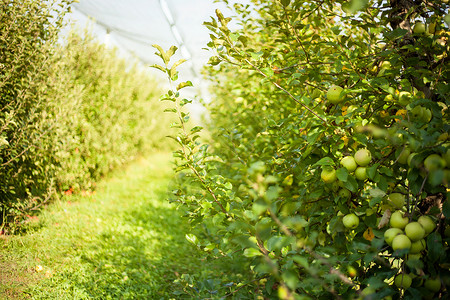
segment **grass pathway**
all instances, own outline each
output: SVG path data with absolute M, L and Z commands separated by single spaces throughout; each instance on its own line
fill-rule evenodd
M 171 178 L 170 154 L 158 153 L 134 163 L 124 170 L 119 170 L 100 183 L 95 194 L 88 196 L 75 195 L 65 196 L 65 200 L 53 204 L 36 219 L 30 220 L 28 233 L 20 236 L 4 237 L 0 240 L 0 299 L 168 299 L 175 298 L 172 293 L 181 287 L 173 284 L 173 280 L 185 273 L 199 272 L 202 267 L 202 256 L 185 238 L 187 227 L 176 208 L 167 202 L 167 187 Z

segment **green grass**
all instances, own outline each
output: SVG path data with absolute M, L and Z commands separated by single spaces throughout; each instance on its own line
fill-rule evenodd
M 188 225 L 174 205 L 170 204 L 167 199 L 168 186 L 172 175 L 169 154 L 158 153 L 136 162 L 125 169 L 117 171 L 99 184 L 95 194 L 88 196 L 76 195 L 68 196 L 46 208 L 40 216 L 27 224 L 27 233 L 19 236 L 3 237 L 0 241 L 0 299 L 183 299 L 183 285 L 173 282 L 183 274 L 204 274 L 199 276 L 206 278 L 212 274 L 220 275 L 225 269 L 226 262 L 208 261 L 201 252 L 186 240 L 185 236 L 188 231 Z M 42 266 L 42 271 L 36 272 L 36 266 Z

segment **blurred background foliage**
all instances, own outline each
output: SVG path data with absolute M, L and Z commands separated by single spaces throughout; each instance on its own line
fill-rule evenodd
M 152 150 L 170 148 L 170 142 L 163 138 L 169 123 L 169 116 L 162 114 L 163 107 L 156 96 L 160 93 L 159 83 L 136 63 L 132 63 L 118 55 L 117 51 L 100 44 L 87 32 L 74 29 L 62 40 L 59 34 L 72 1 L 24 1 L 2 0 L 1 5 L 0 92 L 0 214 L 2 230 L 13 231 L 24 217 L 35 212 L 61 192 L 91 191 L 99 178 L 114 168 Z

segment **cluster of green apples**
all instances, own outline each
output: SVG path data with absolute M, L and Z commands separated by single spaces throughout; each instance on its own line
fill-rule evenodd
M 417 221 L 409 221 L 409 218 L 404 215 L 403 211 L 397 210 L 392 213 L 389 223 L 390 228 L 385 231 L 384 235 L 385 241 L 394 251 L 401 250 L 408 250 L 409 254 L 418 254 L 426 249 L 426 244 L 425 237 L 429 235 L 434 230 L 436 226 L 435 222 L 428 216 L 424 215 L 419 217 Z M 402 194 L 394 193 L 398 196 Z
M 412 285 L 413 281 L 413 279 L 417 277 L 413 274 L 399 273 L 399 274 L 395 276 L 394 281 L 395 286 L 402 289 L 407 289 Z M 433 299 L 434 294 L 440 290 L 441 288 L 441 281 L 439 277 L 435 277 L 433 278 L 429 278 L 427 279 L 423 282 L 420 283 L 430 292 L 427 299 Z
M 434 231 L 436 227 L 436 223 L 430 216 L 424 215 L 421 216 L 415 221 L 410 220 L 401 209 L 392 212 L 389 222 L 390 227 L 385 231 L 384 236 L 385 242 L 395 251 L 400 251 L 407 252 L 407 260 L 420 260 L 422 253 L 427 249 L 427 243 L 425 239 L 430 233 Z M 394 279 L 393 284 L 399 288 L 404 289 L 408 289 L 417 275 L 412 273 L 400 272 Z M 431 278 L 431 277 L 425 280 L 424 285 L 430 292 L 435 293 L 439 291 L 441 287 L 441 282 L 439 278 Z M 404 194 L 396 193 L 391 193 L 389 196 L 389 200 L 394 207 L 398 208 L 403 207 L 405 200 Z M 419 281 L 421 285 L 424 281 Z
M 348 172 L 350 173 L 354 172 L 355 178 L 359 180 L 363 181 L 367 179 L 367 168 L 372 160 L 372 156 L 371 152 L 367 149 L 360 149 L 352 156 L 346 156 L 341 159 L 340 164 L 347 169 Z
M 444 31 L 445 27 L 440 24 L 433 21 L 427 24 L 420 21 L 416 21 L 413 26 L 412 29 L 413 34 L 418 37 L 424 36 L 429 37 L 434 39 L 433 46 L 437 44 L 444 48 L 447 44 L 447 38 L 448 32 Z M 446 16 L 450 22 L 450 13 Z M 437 56 L 437 58 L 442 59 L 444 56 Z
M 416 21 L 413 26 L 412 28 L 412 32 L 416 35 L 427 35 L 429 36 L 434 35 L 438 35 L 442 33 L 441 25 L 436 23 L 437 22 L 431 22 L 428 24 L 426 24 L 421 21 Z
M 375 139 L 383 138 L 392 141 L 391 148 L 393 153 L 399 147 L 403 145 L 404 149 L 396 159 L 387 160 L 387 167 L 404 169 L 395 162 L 402 164 L 408 173 L 411 169 L 419 170 L 421 176 L 434 186 L 442 184 L 447 185 L 450 180 L 450 149 L 442 153 L 446 147 L 449 135 L 445 133 L 439 138 L 440 146 L 433 150 L 420 148 L 412 138 L 407 138 L 398 132 L 399 126 L 404 126 L 407 131 L 406 121 L 414 122 L 416 127 L 426 128 L 430 122 L 434 122 L 431 106 L 424 102 L 417 102 L 425 95 L 411 87 L 402 87 L 403 89 L 392 87 L 385 98 L 385 105 L 380 114 L 380 119 L 369 119 L 369 125 L 355 123 L 355 132 L 370 132 Z M 412 286 L 422 286 L 430 292 L 430 298 L 442 289 L 440 278 L 424 274 L 422 269 L 420 274 L 408 269 L 406 262 L 410 260 L 420 261 L 427 252 L 427 236 L 434 231 L 437 226 L 434 218 L 426 215 L 418 217 L 410 217 L 404 212 L 411 210 L 405 208 L 407 191 L 401 188 L 396 189 L 389 183 L 387 199 L 381 204 L 381 211 L 373 207 L 367 209 L 372 213 L 383 214 L 387 208 L 393 211 L 389 219 L 389 227 L 385 226 L 384 238 L 394 259 L 403 266 L 394 266 L 400 269 L 392 281 L 393 285 L 400 289 L 405 290 Z M 344 156 L 340 161 L 340 165 L 346 169 L 348 173 L 359 181 L 365 181 L 364 190 L 371 185 L 372 181 L 366 181 L 368 177 L 367 170 L 373 157 L 368 149 L 360 149 L 353 155 Z M 326 96 L 328 103 L 342 106 L 343 116 L 353 112 L 359 107 L 346 96 L 353 91 L 333 84 L 327 91 Z M 341 198 L 350 199 L 351 193 L 338 179 L 337 169 L 330 166 L 323 166 L 321 176 L 322 181 L 331 187 Z M 342 223 L 347 230 L 361 229 L 359 216 L 363 217 L 364 213 L 354 213 L 350 208 L 350 213 L 343 215 L 340 211 L 337 216 L 343 216 Z M 412 30 L 416 36 L 434 34 L 439 34 L 435 24 L 431 23 L 426 25 L 417 21 Z M 389 61 L 385 61 L 374 67 L 373 71 L 379 76 L 393 77 L 396 73 Z M 357 273 L 352 266 L 347 272 L 352 279 Z M 393 126 L 387 127 L 382 124 L 387 119 L 392 120 Z M 395 116 L 390 115 L 389 107 L 395 107 Z M 351 105 L 347 107 L 342 105 L 346 101 Z M 441 178 L 439 181 L 433 178 Z
M 371 152 L 367 149 L 359 149 L 352 157 L 351 155 L 343 157 L 340 161 L 340 163 L 350 174 L 354 174 L 355 178 L 359 180 L 363 180 L 367 179 L 367 168 L 372 160 L 372 156 Z M 325 183 L 329 184 L 334 183 L 337 179 L 336 170 L 332 167 L 328 166 L 322 169 L 321 178 Z
M 443 154 L 439 153 L 434 153 L 430 154 L 422 161 L 414 160 L 414 157 L 418 154 L 414 152 L 408 147 L 404 148 L 397 158 L 397 160 L 400 164 L 407 165 L 411 168 L 415 167 L 420 168 L 425 172 L 428 172 L 430 179 L 436 176 L 441 172 L 444 174 L 442 182 L 437 182 L 434 184 L 440 184 L 442 183 L 447 185 L 450 181 L 450 148 Z M 446 139 L 448 137 L 443 137 Z
M 353 174 L 357 180 L 363 181 L 367 179 L 367 169 L 372 159 L 372 155 L 369 150 L 364 148 L 365 149 L 359 149 L 353 156 L 349 155 L 344 157 L 340 160 L 340 164 L 347 170 L 349 174 Z M 326 166 L 328 167 L 324 167 L 321 173 L 321 178 L 325 183 L 330 184 L 334 184 L 337 180 L 336 169 L 330 166 Z M 343 223 L 346 228 L 352 229 L 356 228 L 359 224 L 359 218 L 353 212 L 344 216 Z M 351 194 L 349 190 L 344 187 L 339 187 L 338 195 L 343 198 L 346 199 L 350 198 Z

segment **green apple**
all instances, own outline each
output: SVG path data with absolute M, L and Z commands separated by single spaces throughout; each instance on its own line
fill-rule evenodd
M 392 242 L 395 236 L 400 235 L 398 234 L 403 234 L 403 232 L 401 229 L 397 228 L 390 228 L 386 230 L 384 234 L 384 238 L 386 242 L 389 246 L 392 246 Z
M 423 109 L 421 106 L 415 106 L 411 111 L 411 115 L 416 119 L 421 119 L 423 115 L 424 110 Z
M 401 229 L 404 229 L 409 222 L 408 218 L 406 217 L 404 217 L 403 213 L 400 211 L 396 211 L 392 213 L 390 219 L 390 226 L 393 227 Z
M 384 99 L 385 102 L 393 102 L 394 100 L 394 99 L 393 95 L 389 94 L 387 94 Z
M 443 142 L 444 142 L 448 139 L 449 135 L 447 132 L 445 132 L 439 135 L 441 136 L 438 137 L 438 141 Z
M 379 76 L 384 76 L 386 71 L 391 69 L 391 63 L 388 61 L 383 61 L 380 66 L 380 70 L 378 74 L 376 75 Z
M 340 187 L 340 181 L 334 181 L 331 185 L 330 187 L 332 191 L 336 192 L 340 189 L 341 185 Z
M 450 226 L 449 225 L 447 226 L 446 227 L 444 231 L 444 236 L 448 238 L 449 236 L 450 238 Z
M 403 194 L 397 193 L 393 193 L 389 194 L 388 198 L 390 202 L 395 208 L 400 209 L 405 205 L 405 197 Z
M 390 61 L 384 61 L 382 62 L 380 67 L 383 69 L 389 69 L 391 68 L 391 64 Z
M 395 236 L 392 242 L 392 247 L 394 251 L 399 250 L 410 249 L 412 244 L 410 239 L 405 235 L 404 234 L 400 234 L 396 236 Z
M 420 22 L 416 22 L 413 27 L 413 33 L 418 34 L 422 34 L 426 32 L 426 27 L 424 23 Z
M 416 168 L 420 165 L 421 161 L 413 161 L 414 157 L 418 154 L 413 152 L 414 153 L 411 153 L 408 157 L 407 162 L 408 166 L 413 167 L 411 168 Z
M 326 183 L 333 183 L 335 180 L 336 182 L 336 170 L 333 168 L 324 168 L 321 173 L 321 179 Z
M 394 284 L 399 288 L 407 289 L 411 286 L 412 280 L 412 278 L 407 274 L 401 273 L 396 276 L 394 280 Z
M 429 234 L 436 228 L 436 224 L 431 217 L 425 215 L 418 217 L 418 223 L 420 223 L 421 224 L 425 231 L 425 236 Z
M 346 199 L 350 199 L 351 195 L 351 193 L 348 189 L 344 188 L 343 188 L 339 190 L 338 195 L 343 198 Z
M 420 239 L 422 240 L 415 241 L 411 243 L 410 254 L 418 254 L 422 251 L 426 249 L 426 243 L 424 239 Z
M 346 156 L 341 159 L 340 164 L 348 170 L 348 172 L 354 172 L 357 167 L 356 161 L 355 160 L 353 156 Z
M 375 294 L 376 292 L 376 290 L 369 286 L 368 286 L 361 291 L 361 295 L 363 298 L 364 299 L 371 299 L 371 296 Z
M 336 104 L 338 104 L 342 102 L 345 98 L 345 95 L 344 90 L 342 87 L 334 85 L 332 85 L 328 90 L 326 96 L 327 94 L 327 98 L 331 103 Z
M 432 113 L 431 110 L 427 109 L 427 108 L 419 106 L 415 106 L 411 111 L 411 114 L 413 118 L 417 120 L 425 123 L 429 123 L 432 117 Z
M 411 97 L 411 93 L 406 91 L 401 91 L 399 92 L 398 101 L 399 103 L 404 106 L 408 105 L 410 102 Z
M 397 161 L 401 164 L 407 164 L 407 160 L 410 154 L 410 149 L 408 148 L 404 148 L 402 152 L 401 152 L 397 158 Z
M 342 220 L 345 227 L 351 229 L 352 229 L 356 228 L 359 224 L 359 219 L 355 214 L 351 213 L 346 215 L 345 215 Z
M 436 31 L 436 24 L 437 23 L 433 22 L 428 25 L 428 29 L 427 32 L 430 34 L 434 34 Z
M 425 108 L 423 112 L 422 119 L 423 122 L 428 123 L 431 121 L 432 117 L 432 113 L 430 109 Z
M 355 110 L 359 108 L 360 107 L 355 105 L 352 105 L 348 106 L 348 107 L 346 111 L 347 114 L 353 113 Z
M 359 180 L 363 181 L 367 179 L 367 169 L 364 167 L 358 167 L 355 171 L 355 177 Z
M 376 214 L 376 209 L 374 208 L 367 208 L 365 212 L 366 216 L 370 216 L 374 214 L 375 212 Z
M 444 177 L 443 181 L 446 186 L 448 187 L 448 186 L 450 182 L 450 169 L 445 169 L 444 172 Z
M 438 292 L 441 288 L 441 282 L 439 277 L 435 277 L 437 278 L 430 278 L 425 281 L 424 286 L 429 290 L 433 292 Z
M 349 277 L 353 278 L 357 276 L 357 273 L 358 275 L 357 269 L 352 266 L 348 266 L 347 268 L 347 272 L 349 276 Z
M 425 230 L 420 223 L 416 222 L 411 222 L 406 225 L 404 231 L 405 229 L 405 233 L 412 242 L 420 240 L 424 238 L 425 236 Z
M 422 257 L 421 253 L 411 253 L 412 249 L 412 248 L 411 246 L 410 253 L 408 255 L 407 259 L 410 260 L 418 260 L 420 261 Z M 413 242 L 412 244 L 414 244 Z
M 367 149 L 360 149 L 355 153 L 354 158 L 357 164 L 360 166 L 364 167 L 368 165 L 371 161 L 372 157 L 371 152 Z
M 436 154 L 430 154 L 424 161 L 424 165 L 426 170 L 430 172 L 445 168 L 446 164 L 446 162 L 440 155 Z
M 447 166 L 450 166 L 450 148 L 446 151 L 447 152 L 443 154 L 443 157 L 445 161 Z

